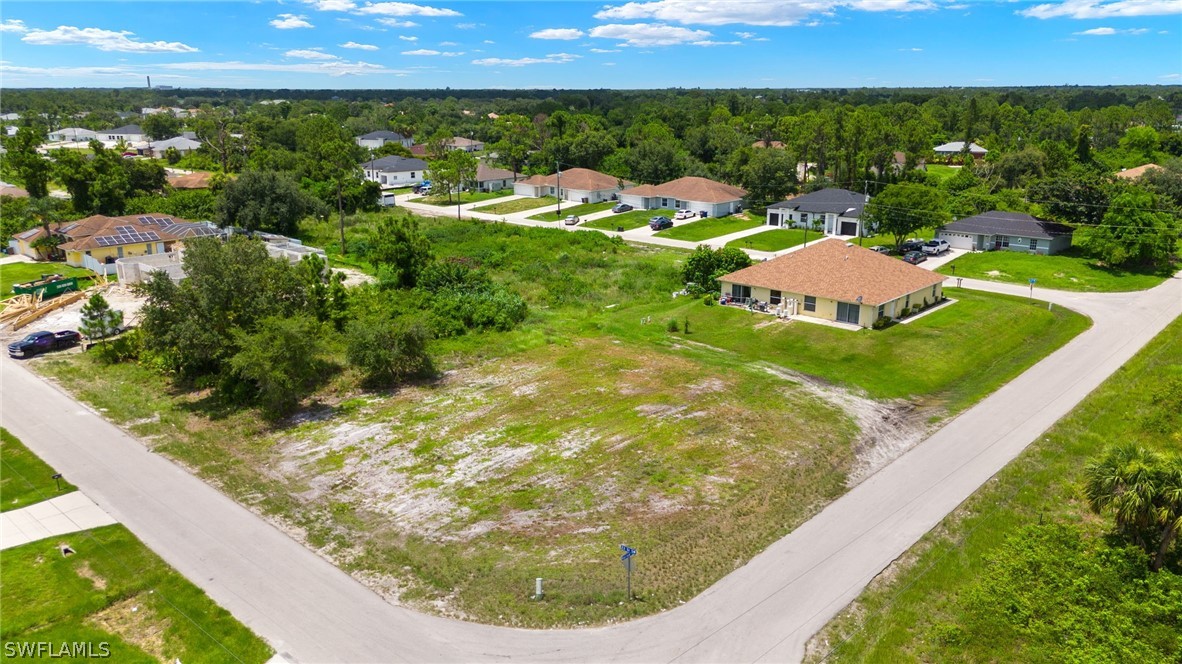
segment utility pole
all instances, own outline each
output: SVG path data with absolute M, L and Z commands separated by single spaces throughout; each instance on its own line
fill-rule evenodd
M 556 161 L 557 194 L 558 201 L 557 208 L 557 215 L 561 218 L 561 202 L 562 198 L 561 177 L 561 163 Z

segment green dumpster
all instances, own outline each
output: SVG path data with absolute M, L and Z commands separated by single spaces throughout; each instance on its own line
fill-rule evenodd
M 40 279 L 20 284 L 14 284 L 13 289 L 14 294 L 41 294 L 42 299 L 48 299 L 67 292 L 75 291 L 79 289 L 77 278 L 73 277 L 65 277 L 59 274 L 42 275 Z

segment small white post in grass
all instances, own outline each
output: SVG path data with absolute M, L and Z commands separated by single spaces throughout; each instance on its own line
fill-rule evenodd
M 534 598 L 539 600 L 543 598 L 543 578 L 538 576 L 535 580 L 535 596 Z

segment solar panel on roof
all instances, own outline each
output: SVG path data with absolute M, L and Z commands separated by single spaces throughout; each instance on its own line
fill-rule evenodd
M 119 226 L 114 228 L 114 231 L 120 234 L 127 234 L 135 231 L 134 227 L 128 226 Z
M 152 219 L 151 217 L 145 216 L 141 216 L 137 218 L 139 222 L 144 223 L 151 223 Z

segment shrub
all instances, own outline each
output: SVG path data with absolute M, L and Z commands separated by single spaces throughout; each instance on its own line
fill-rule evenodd
M 717 298 L 714 294 L 708 294 L 703 297 L 703 303 L 707 306 L 715 306 Z
M 375 312 L 352 321 L 348 327 L 347 360 L 363 372 L 366 382 L 375 385 L 390 385 L 409 377 L 429 374 L 433 369 L 427 350 L 428 333 L 422 325 L 409 321 L 404 317 L 394 318 L 379 312 Z
M 690 334 L 690 322 L 688 318 L 688 317 L 684 319 L 683 329 L 685 334 Z
M 911 308 L 905 306 L 900 312 L 899 317 L 904 318 L 908 317 L 912 312 Z
M 675 319 L 669 319 L 667 326 L 667 331 L 671 333 L 675 333 L 680 331 L 680 327 L 678 321 Z
M 886 316 L 881 316 L 872 324 L 872 328 L 876 330 L 881 330 L 885 328 L 889 325 L 890 321 Z

